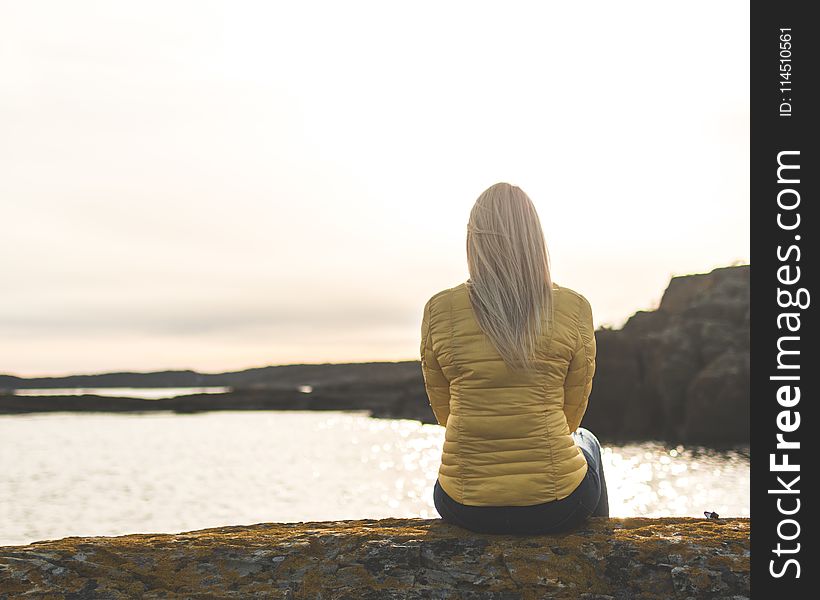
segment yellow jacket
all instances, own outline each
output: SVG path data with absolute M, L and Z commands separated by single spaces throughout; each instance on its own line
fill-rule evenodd
M 596 347 L 590 304 L 583 296 L 570 289 L 553 284 L 554 326 L 546 330 L 537 351 L 538 369 L 530 375 L 515 373 L 509 369 L 479 326 L 469 300 L 466 282 L 433 295 L 424 307 L 421 331 L 421 367 L 430 404 L 437 421 L 446 428 L 438 479 L 443 490 L 458 503 L 479 506 L 523 506 L 553 501 L 566 497 L 580 484 L 587 471 L 586 460 L 570 435 L 580 425 L 592 387 Z

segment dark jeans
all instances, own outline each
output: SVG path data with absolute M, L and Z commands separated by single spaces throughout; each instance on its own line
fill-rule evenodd
M 434 505 L 444 521 L 478 533 L 536 534 L 557 532 L 572 529 L 580 525 L 590 516 L 609 516 L 608 497 L 602 463 L 600 443 L 590 431 L 579 427 L 572 435 L 587 460 L 588 468 L 586 476 L 575 490 L 568 496 L 560 500 L 529 506 L 471 506 L 458 503 L 445 493 L 437 480 L 434 487 Z

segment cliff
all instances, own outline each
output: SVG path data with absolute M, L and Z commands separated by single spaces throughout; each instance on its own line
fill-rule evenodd
M 636 313 L 620 330 L 597 330 L 596 337 L 598 344 L 597 369 L 584 426 L 606 437 L 632 439 L 646 437 L 712 443 L 749 442 L 750 392 L 750 266 L 719 268 L 710 273 L 672 278 L 657 310 Z
M 437 520 L 399 519 L 232 526 L 169 535 L 137 534 L 117 537 L 69 538 L 14 547 L 0 547 L 0 600 L 47 597 L 52 599 L 205 598 L 343 599 L 456 598 L 503 600 L 547 598 L 579 600 L 749 598 L 749 521 L 745 519 L 709 520 L 669 518 L 665 519 L 595 519 L 584 529 L 557 536 L 512 537 L 473 534 Z

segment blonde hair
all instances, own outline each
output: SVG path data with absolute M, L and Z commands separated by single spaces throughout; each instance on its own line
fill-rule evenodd
M 549 257 L 540 221 L 532 201 L 524 191 L 507 183 L 497 183 L 486 190 L 478 197 L 471 211 L 468 223 L 466 247 L 469 275 L 467 286 L 470 300 L 479 325 L 507 365 L 514 369 L 532 369 L 535 365 L 535 352 L 540 336 L 552 323 L 552 283 L 550 275 Z

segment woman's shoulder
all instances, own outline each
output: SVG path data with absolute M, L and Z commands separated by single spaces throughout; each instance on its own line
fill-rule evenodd
M 425 305 L 425 311 L 436 312 L 446 309 L 449 310 L 454 308 L 469 307 L 469 301 L 467 293 L 467 282 L 462 282 L 451 287 L 438 291 L 429 298 Z
M 553 283 L 553 295 L 566 302 L 573 302 L 577 304 L 589 303 L 586 297 L 579 292 L 571 288 L 559 285 L 557 283 Z
M 433 294 L 428 301 L 428 304 L 447 297 L 457 296 L 459 293 L 466 292 L 467 288 L 467 282 L 462 282 L 458 284 L 448 288 L 443 289 Z
M 553 300 L 555 312 L 563 314 L 567 317 L 582 320 L 591 320 L 592 316 L 591 311 L 591 306 L 587 298 L 582 294 L 574 289 L 553 283 Z

